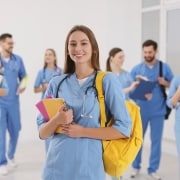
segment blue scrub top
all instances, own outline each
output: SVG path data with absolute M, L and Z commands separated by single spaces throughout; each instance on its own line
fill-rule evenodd
M 132 69 L 131 74 L 134 80 L 136 80 L 136 76 L 139 75 L 145 76 L 146 77 L 151 81 L 155 81 L 156 83 L 156 85 L 152 92 L 152 99 L 150 100 L 135 100 L 138 105 L 140 106 L 142 115 L 146 115 L 148 114 L 152 116 L 164 116 L 166 112 L 166 101 L 160 88 L 160 86 L 157 79 L 158 79 L 160 72 L 159 74 L 160 64 L 158 59 L 155 64 L 151 67 L 150 67 L 144 62 L 137 65 Z M 167 81 L 171 82 L 172 78 L 173 78 L 173 74 L 168 64 L 164 63 L 163 64 L 162 68 L 163 72 L 163 76 Z
M 50 180 L 48 179 L 57 180 L 71 180 L 69 179 L 78 180 L 105 180 L 105 176 L 103 163 L 102 156 L 102 144 L 101 140 L 88 138 L 71 138 L 63 134 L 53 135 L 48 151 L 45 165 L 43 175 L 43 180 Z M 62 83 L 58 92 L 58 97 L 64 98 L 68 108 L 72 108 L 73 114 L 74 122 L 86 127 L 97 128 L 101 126 L 99 121 L 100 115 L 99 103 L 97 98 L 95 89 L 92 87 L 95 76 L 95 74 L 91 75 L 84 83 L 82 86 L 80 86 L 77 79 L 75 74 L 73 74 L 69 77 Z M 112 73 L 108 73 L 103 80 L 103 85 L 105 96 L 105 102 L 108 109 L 114 117 L 115 121 L 113 127 L 127 136 L 130 136 L 131 128 L 131 121 L 124 102 L 125 98 L 121 88 L 121 86 L 116 76 Z M 47 90 L 45 96 L 55 96 L 59 82 L 66 76 L 64 75 L 53 78 L 50 82 Z M 37 119 L 37 122 L 39 129 L 46 121 L 40 114 Z M 92 117 L 93 118 L 85 117 L 80 116 L 83 112 L 83 102 L 84 104 L 84 114 Z M 83 101 L 84 96 L 87 89 L 88 88 L 86 99 L 87 100 Z
M 117 76 L 119 81 L 121 84 L 123 89 L 128 87 L 132 84 L 133 80 L 129 72 L 128 72 L 124 70 L 122 70 Z M 128 98 L 129 100 L 129 93 L 127 93 L 125 95 L 127 100 Z
M 42 83 L 49 83 L 49 82 L 53 76 L 60 75 L 62 74 L 62 69 L 58 67 L 52 70 L 47 69 L 46 67 L 44 70 L 44 68 L 39 71 L 36 77 L 35 83 L 34 86 L 35 88 L 40 87 L 44 84 Z M 43 98 L 45 92 L 43 92 L 42 95 Z
M 173 107 L 173 106 L 170 101 L 170 100 L 177 90 L 177 89 L 180 85 L 180 76 L 175 76 L 177 77 L 174 77 L 171 83 L 167 99 L 167 105 L 171 108 L 175 108 L 176 112 L 175 110 L 175 117 L 177 121 L 177 119 L 180 120 L 180 104 L 179 104 L 175 107 Z
M 0 59 L 0 60 L 4 69 L 4 78 L 6 79 L 9 91 L 8 92 L 7 96 L 1 97 L 0 98 L 0 105 L 3 106 L 10 105 L 14 103 L 19 102 L 19 95 L 17 95 L 17 90 L 19 86 L 20 81 L 26 76 L 26 72 L 23 61 L 21 57 L 15 54 L 11 54 L 9 61 L 5 61 L 1 56 Z

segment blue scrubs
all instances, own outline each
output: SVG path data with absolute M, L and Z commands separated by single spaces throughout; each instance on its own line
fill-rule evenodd
M 53 136 L 48 150 L 46 163 L 45 164 L 43 174 L 43 180 L 71 180 L 69 179 L 78 180 L 105 180 L 105 175 L 102 157 L 102 144 L 101 140 L 89 138 L 72 138 L 62 134 L 58 134 Z M 73 112 L 74 122 L 79 124 L 85 127 L 89 127 L 96 128 L 100 127 L 99 121 L 100 111 L 95 89 L 92 86 L 96 74 L 89 76 L 82 86 L 80 86 L 77 79 L 75 74 L 73 74 L 69 77 L 62 83 L 58 92 L 59 97 L 64 98 L 66 103 L 68 107 L 72 108 Z M 107 107 L 115 117 L 115 121 L 113 127 L 127 136 L 130 136 L 131 126 L 131 121 L 125 106 L 124 101 L 125 100 L 124 95 L 122 91 L 121 86 L 114 74 L 109 73 L 103 78 L 103 83 L 104 91 L 106 99 L 105 100 Z M 57 87 L 59 83 L 64 77 L 64 75 L 53 78 L 50 82 L 49 87 L 47 91 L 45 96 L 51 96 L 56 94 Z M 39 128 L 46 122 L 41 115 L 39 115 L 37 121 Z M 88 88 L 86 99 L 87 100 L 83 101 L 86 89 Z M 84 113 L 86 116 L 82 117 L 81 115 L 83 112 L 83 103 L 84 101 Z M 92 116 L 92 118 L 88 117 Z
M 13 159 L 16 148 L 17 143 L 20 129 L 21 129 L 20 115 L 19 102 L 19 95 L 17 95 L 17 91 L 19 84 L 20 80 L 22 80 L 26 75 L 26 73 L 24 65 L 22 59 L 18 55 L 12 54 L 11 55 L 9 61 L 5 61 L 1 56 L 0 60 L 4 68 L 4 76 L 7 82 L 8 87 L 9 91 L 8 90 L 8 95 L 3 97 L 0 97 L 0 165 L 6 165 L 7 163 L 6 152 L 9 159 Z M 10 136 L 9 143 L 9 147 L 7 153 L 6 150 L 6 130 L 8 130 Z
M 176 107 L 173 107 L 170 101 L 170 100 L 177 90 L 177 89 L 180 85 L 180 76 L 177 76 L 173 78 L 169 91 L 168 97 L 167 100 L 167 105 L 171 108 L 175 108 L 175 120 L 174 129 L 176 140 L 177 149 L 178 153 L 179 161 L 179 174 L 180 172 L 180 104 L 178 103 Z M 179 175 L 180 177 L 180 174 Z
M 35 88 L 43 86 L 43 83 L 49 83 L 49 82 L 52 78 L 53 77 L 59 75 L 63 74 L 62 73 L 62 69 L 58 67 L 57 67 L 52 70 L 50 70 L 46 68 L 44 70 L 44 68 L 39 71 L 36 78 L 34 86 Z M 50 136 L 47 140 L 46 138 L 45 144 L 46 152 L 47 152 L 49 145 L 51 137 Z M 43 97 L 45 92 L 42 92 L 42 99 Z
M 44 70 L 44 68 L 39 71 L 36 77 L 35 83 L 34 86 L 35 88 L 40 87 L 44 84 L 42 83 L 49 83 L 49 82 L 53 76 L 61 75 L 62 73 L 62 69 L 58 67 L 52 70 L 50 70 L 46 68 Z M 43 92 L 42 95 L 43 98 L 45 92 Z
M 117 75 L 118 79 L 121 84 L 123 89 L 128 87 L 132 84 L 133 80 L 129 72 L 128 72 L 124 70 L 123 69 L 120 73 L 120 74 Z M 127 100 L 128 98 L 129 100 L 129 93 L 127 93 L 125 95 Z
M 141 63 L 137 65 L 132 69 L 131 74 L 134 80 L 135 80 L 137 75 L 141 75 L 147 77 L 149 80 L 157 82 L 157 83 L 152 93 L 152 99 L 150 100 L 145 101 L 141 100 L 136 100 L 136 103 L 140 106 L 142 119 L 143 131 L 143 136 L 144 136 L 148 126 L 149 123 L 150 125 L 151 134 L 150 132 L 151 143 L 151 147 L 150 160 L 149 164 L 148 171 L 149 174 L 155 172 L 156 172 L 159 167 L 161 154 L 161 145 L 163 130 L 164 122 L 164 118 L 166 110 L 165 111 L 166 102 L 161 91 L 160 86 L 157 80 L 159 76 L 159 66 L 160 64 L 158 60 L 157 60 L 155 64 L 151 67 L 150 67 L 145 63 Z M 163 63 L 163 76 L 166 80 L 170 82 L 173 78 L 173 74 L 170 68 L 167 64 Z M 141 149 L 138 154 L 134 162 L 133 163 L 133 167 L 136 169 L 140 169 L 142 149 Z

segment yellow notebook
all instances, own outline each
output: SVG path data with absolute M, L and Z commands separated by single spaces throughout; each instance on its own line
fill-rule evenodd
M 46 112 L 47 116 L 48 116 L 48 120 L 49 120 L 57 113 L 61 106 L 64 102 L 64 99 L 62 98 L 48 98 L 46 99 L 42 99 L 41 101 L 44 107 L 43 107 Z M 56 133 L 61 133 L 62 131 L 62 127 L 58 127 L 56 130 Z

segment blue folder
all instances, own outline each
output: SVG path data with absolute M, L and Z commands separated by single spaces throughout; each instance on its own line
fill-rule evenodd
M 141 80 L 139 84 L 138 85 L 135 90 L 130 93 L 130 98 L 134 99 L 137 100 L 135 99 L 144 100 L 148 100 L 145 98 L 145 94 L 149 93 L 153 93 L 152 92 L 156 84 L 157 83 L 153 81 L 149 81 Z

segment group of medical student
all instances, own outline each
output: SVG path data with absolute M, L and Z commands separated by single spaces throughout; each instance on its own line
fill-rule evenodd
M 42 98 L 55 97 L 61 97 L 65 99 L 65 103 L 51 120 L 47 122 L 42 115 L 38 115 L 37 122 L 40 138 L 45 140 L 46 150 L 46 159 L 42 175 L 42 180 L 60 180 L 68 180 L 72 179 L 77 180 L 105 180 L 105 175 L 102 158 L 102 147 L 101 140 L 109 140 L 130 137 L 131 125 L 131 121 L 123 100 L 131 100 L 131 93 L 137 87 L 140 82 L 138 77 L 143 77 L 156 83 L 152 92 L 145 94 L 144 100 L 132 99 L 140 106 L 143 129 L 143 136 L 145 135 L 148 125 L 150 126 L 150 135 L 151 143 L 149 163 L 147 170 L 147 174 L 150 178 L 160 180 L 162 179 L 157 172 L 160 164 L 161 154 L 161 148 L 165 115 L 166 113 L 166 104 L 171 108 L 176 110 L 174 127 L 179 158 L 180 161 L 180 94 L 180 76 L 174 77 L 171 69 L 168 64 L 162 62 L 162 77 L 160 77 L 160 60 L 156 57 L 158 48 L 158 44 L 152 40 L 147 40 L 142 44 L 143 58 L 142 62 L 133 67 L 129 72 L 123 69 L 123 64 L 125 60 L 125 53 L 121 48 L 115 47 L 110 50 L 106 63 L 106 71 L 113 72 L 107 74 L 103 80 L 103 85 L 105 96 L 105 101 L 109 114 L 113 114 L 115 119 L 113 127 L 101 128 L 99 122 L 99 105 L 93 84 L 97 71 L 100 71 L 99 52 L 98 44 L 94 34 L 89 27 L 82 25 L 77 25 L 70 29 L 65 42 L 65 64 L 63 70 L 57 65 L 57 59 L 56 52 L 52 49 L 46 49 L 44 56 L 44 66 L 39 71 L 35 80 L 34 89 L 34 93 L 42 93 Z M 25 88 L 21 88 L 20 84 L 22 80 L 27 74 L 21 57 L 13 53 L 13 39 L 11 34 L 2 34 L 0 37 L 1 46 L 0 59 L 0 76 L 2 73 L 2 79 L 0 83 L 0 174 L 5 176 L 8 172 L 7 163 L 13 167 L 17 167 L 14 156 L 21 126 L 19 103 L 19 95 L 24 92 Z M 142 147 L 132 165 L 132 169 L 131 178 L 137 178 L 140 172 L 142 159 Z M 169 88 L 168 98 L 164 97 L 161 86 Z M 6 130 L 8 130 L 10 136 L 8 149 L 6 151 Z M 55 132 L 58 126 L 62 126 L 64 132 L 58 135 Z M 119 111 L 119 105 L 122 107 Z M 118 178 L 111 177 L 114 180 Z

